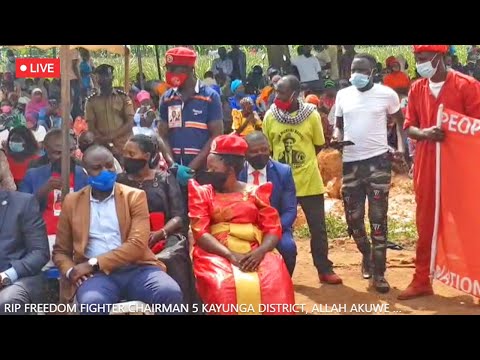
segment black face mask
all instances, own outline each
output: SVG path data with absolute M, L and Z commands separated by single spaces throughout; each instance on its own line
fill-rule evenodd
M 220 191 L 222 190 L 228 178 L 227 174 L 220 172 L 209 172 L 204 170 L 199 172 L 196 175 L 196 179 L 199 184 L 204 185 L 208 184 L 212 185 L 215 190 Z
M 136 174 L 140 172 L 146 165 L 148 160 L 144 159 L 138 159 L 128 158 L 124 157 L 124 166 L 126 173 L 131 174 Z
M 271 156 L 262 154 L 263 155 L 258 155 L 251 157 L 247 159 L 249 163 L 255 170 L 259 170 L 263 169 L 267 165 L 270 158 L 270 157 Z

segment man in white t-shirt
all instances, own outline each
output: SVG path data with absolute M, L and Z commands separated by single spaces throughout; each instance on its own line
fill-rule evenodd
M 362 274 L 365 279 L 371 278 L 373 273 L 373 285 L 378 292 L 385 293 L 389 291 L 390 287 L 384 276 L 386 269 L 388 196 L 390 187 L 392 166 L 391 157 L 387 140 L 387 117 L 391 115 L 402 129 L 404 120 L 398 95 L 392 89 L 382 85 L 373 83 L 373 77 L 376 66 L 375 58 L 366 54 L 359 54 L 354 57 L 351 68 L 351 86 L 338 92 L 336 100 L 336 110 L 337 126 L 334 136 L 334 141 L 352 141 L 354 145 L 346 146 L 343 151 L 343 183 L 342 192 L 349 233 L 354 239 L 363 256 L 362 269 Z M 364 220 L 366 198 L 368 198 L 372 245 L 367 236 Z M 402 156 L 397 152 L 394 156 Z
M 312 53 L 312 45 L 303 45 L 302 50 L 302 54 L 296 57 L 291 60 L 291 64 L 296 68 L 302 87 L 311 91 L 319 91 L 323 90 L 323 81 L 321 77 L 321 66 L 319 60 Z

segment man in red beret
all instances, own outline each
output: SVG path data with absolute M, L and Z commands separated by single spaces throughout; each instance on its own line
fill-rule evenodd
M 414 170 L 414 184 L 417 206 L 416 219 L 419 238 L 417 243 L 415 276 L 409 286 L 398 297 L 400 301 L 426 295 L 432 295 L 433 291 L 429 277 L 431 250 L 434 222 L 435 196 L 435 164 L 436 158 L 435 143 L 444 139 L 445 133 L 436 124 L 438 107 L 441 103 L 447 108 L 474 118 L 480 118 L 480 83 L 473 78 L 453 70 L 447 70 L 444 61 L 444 55 L 448 50 L 448 45 L 414 45 L 414 49 L 417 71 L 423 79 L 416 81 L 411 87 L 409 95 L 404 128 L 412 139 L 417 140 Z
M 183 47 L 177 47 L 166 51 L 166 81 L 172 88 L 165 93 L 160 102 L 160 116 L 159 133 L 165 143 L 167 150 L 166 160 L 170 166 L 176 168 L 177 179 L 186 192 L 187 181 L 193 177 L 195 171 L 201 170 L 205 165 L 211 142 L 215 137 L 223 133 L 223 117 L 222 106 L 219 94 L 210 87 L 204 86 L 197 78 L 195 72 L 195 65 L 197 54 L 193 50 Z

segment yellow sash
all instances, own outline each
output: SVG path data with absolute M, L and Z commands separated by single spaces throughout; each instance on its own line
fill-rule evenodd
M 232 264 L 232 267 L 236 290 L 237 304 L 239 307 L 238 315 L 257 315 L 262 314 L 259 312 L 261 301 L 260 281 L 257 272 L 242 272 L 239 268 Z M 263 238 L 263 234 L 254 224 L 241 224 L 219 223 L 211 226 L 211 232 L 214 236 L 220 233 L 228 232 L 226 247 L 230 250 L 241 254 L 245 254 L 251 251 L 250 242 L 256 241 L 261 245 Z M 253 306 L 254 312 L 248 312 L 250 305 Z M 245 311 L 240 311 L 243 306 Z

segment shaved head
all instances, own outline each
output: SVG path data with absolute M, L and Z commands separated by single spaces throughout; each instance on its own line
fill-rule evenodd
M 83 164 L 85 169 L 90 176 L 96 176 L 100 174 L 103 170 L 115 172 L 115 166 L 114 157 L 110 150 L 103 146 L 97 145 L 96 144 L 87 148 L 83 156 Z
M 268 144 L 268 142 L 267 138 L 263 132 L 259 131 L 254 131 L 246 136 L 245 139 L 248 145 L 255 143 L 264 142 Z
M 296 76 L 292 75 L 288 75 L 283 77 L 278 81 L 278 84 L 282 83 L 287 89 L 293 91 L 291 92 L 300 91 L 300 82 L 298 78 Z
M 94 157 L 101 156 L 112 157 L 113 159 L 113 155 L 110 150 L 103 146 L 94 144 L 87 149 L 83 155 L 83 161 L 86 163 Z

